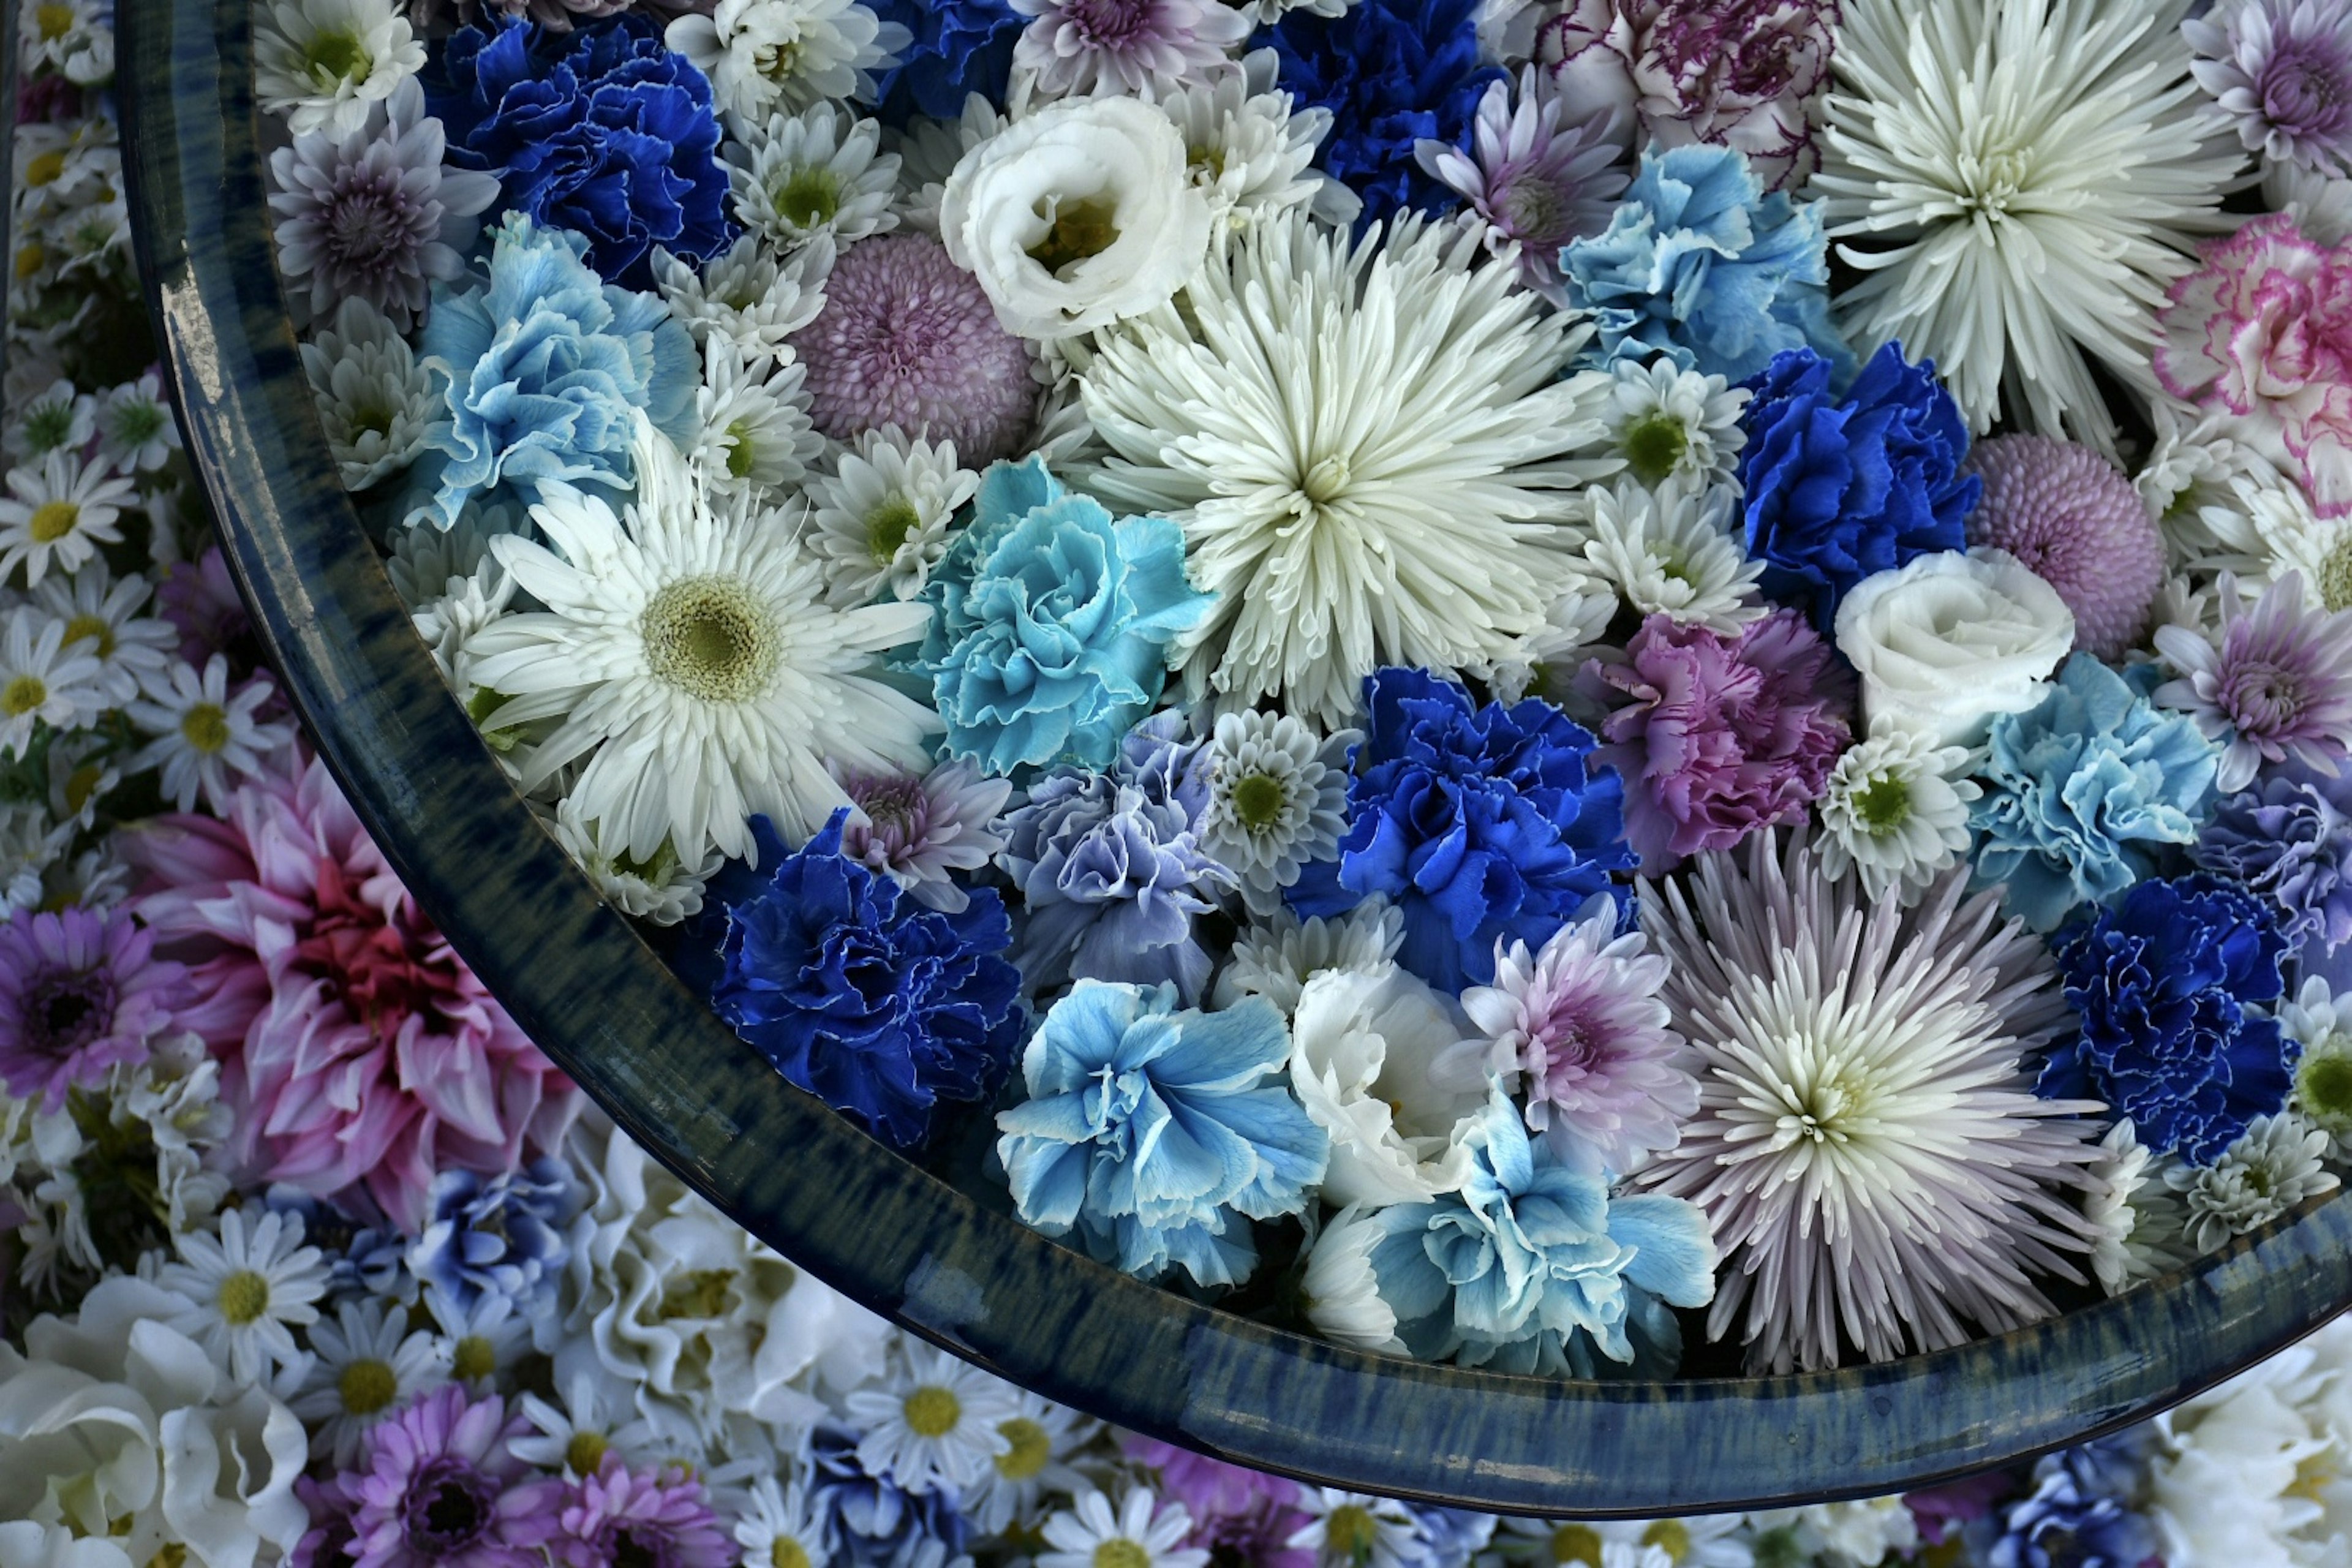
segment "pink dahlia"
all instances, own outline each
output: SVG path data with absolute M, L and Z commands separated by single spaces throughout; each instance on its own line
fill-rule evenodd
M 16 1099 L 42 1098 L 44 1110 L 55 1111 L 63 1103 L 68 1088 L 94 1086 L 113 1065 L 143 1059 L 152 1038 L 173 1022 L 173 1006 L 184 991 L 184 966 L 153 956 L 154 936 L 121 911 L 109 916 L 70 906 L 57 914 L 20 909 L 0 929 L 0 1080 Z
M 1246 16 L 1218 0 L 1007 0 L 1013 11 L 1032 19 L 1014 46 L 1014 69 L 1032 74 L 1038 89 L 1049 97 L 1112 92 L 1159 98 L 1228 63 L 1232 47 L 1245 39 L 1250 26 Z
M 2325 174 L 2352 174 L 2352 0 L 2225 0 L 2200 17 L 2181 23 L 2182 36 L 2200 58 L 2191 62 L 2191 74 L 2233 121 L 2244 145 L 2273 163 L 2293 163 Z
M 236 1113 L 232 1152 L 247 1182 L 284 1181 L 319 1195 L 348 1202 L 365 1194 L 404 1232 L 420 1228 L 436 1172 L 451 1167 L 496 1175 L 517 1169 L 527 1151 L 551 1152 L 579 1109 L 579 1091 L 542 1057 L 414 904 L 320 763 L 313 760 L 298 778 L 249 780 L 232 793 L 223 819 L 168 815 L 124 837 L 124 856 L 149 874 L 151 889 L 134 904 L 165 952 L 188 963 L 194 996 L 181 1015 L 222 1062 L 222 1097 Z
M 2159 704 L 2185 710 L 2207 738 L 2226 743 L 2214 782 L 2217 792 L 2231 795 L 2251 785 L 2263 763 L 2283 763 L 2291 752 L 2320 773 L 2334 775 L 2352 752 L 2352 611 L 2331 612 L 2305 603 L 2305 582 L 2300 572 L 2289 572 L 2247 608 L 2232 578 L 2223 577 L 2221 598 L 2222 626 L 2219 647 L 2192 627 L 2168 626 L 2156 632 L 2157 648 L 2183 676 L 2158 688 L 2153 696 Z
M 721 1531 L 702 1482 L 682 1465 L 672 1463 L 640 1471 L 630 1469 L 616 1453 L 607 1452 L 594 1473 L 565 1486 L 551 1555 L 568 1568 L 608 1568 L 620 1563 L 635 1568 L 726 1568 L 736 1554 L 732 1542 Z
M 1982 478 L 1982 496 L 1967 522 L 1968 543 L 2004 550 L 2052 585 L 2075 617 L 2075 647 L 2110 662 L 2119 660 L 2145 632 L 2153 603 L 2166 577 L 2166 554 L 2162 535 L 2128 479 L 2105 458 L 2083 446 L 2040 436 L 2013 435 L 1977 443 L 1961 470 Z
M 1830 648 L 1796 611 L 1783 608 L 1729 635 L 1660 615 L 1650 616 L 1628 643 L 1623 664 L 1588 663 L 1589 678 L 1612 700 L 1631 700 L 1609 717 L 1594 760 L 1615 767 L 1624 781 L 1626 835 L 1646 874 L 1655 875 L 1701 850 L 1729 848 L 1759 826 L 1799 822 L 1817 798 L 1851 736 L 1844 714 L 1852 706 L 1852 677 L 1834 663 Z
M 896 233 L 866 239 L 844 252 L 826 281 L 824 310 L 791 341 L 806 371 L 812 420 L 821 432 L 842 442 L 888 426 L 952 446 L 975 470 L 1014 451 L 1031 424 L 1034 397 L 1028 347 L 1003 330 L 976 278 L 954 265 L 937 238 L 919 233 Z
M 1473 122 L 1469 152 L 1428 139 L 1416 143 L 1416 157 L 1425 171 L 1462 196 L 1486 226 L 1489 247 L 1497 250 L 1516 243 L 1526 286 L 1564 306 L 1565 292 L 1558 258 L 1567 243 L 1605 230 L 1630 177 L 1612 130 L 1616 117 L 1604 108 L 1569 126 L 1561 123 L 1566 102 L 1546 77 L 1529 68 L 1520 78 L 1516 108 L 1508 81 L 1489 83 Z
M 528 1429 L 520 1416 L 509 1419 L 503 1400 L 494 1394 L 471 1402 L 461 1385 L 448 1384 L 423 1395 L 413 1405 L 368 1429 L 361 1468 L 334 1481 L 349 1508 L 351 1568 L 544 1568 L 541 1547 L 556 1531 L 562 1484 L 538 1475 L 509 1450 L 509 1440 Z
M 2305 237 L 2290 214 L 2272 214 L 2207 247 L 2200 268 L 2175 283 L 2162 315 L 2154 368 L 2166 388 L 2177 396 L 2243 416 L 2247 434 L 2280 448 L 2271 456 L 2295 467 L 2320 516 L 2352 516 L 2352 240 L 2324 247 Z
M 988 865 L 1006 841 L 992 829 L 1012 792 L 1010 781 L 984 777 L 972 759 L 952 759 L 922 776 L 869 775 L 848 770 L 837 771 L 836 778 L 857 809 L 843 827 L 841 853 L 890 877 L 924 906 L 952 912 L 968 907 L 969 894 L 950 879 L 952 871 L 974 871 Z

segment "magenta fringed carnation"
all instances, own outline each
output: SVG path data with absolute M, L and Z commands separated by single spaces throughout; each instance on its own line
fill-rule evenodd
M 2004 550 L 2053 586 L 2075 616 L 2076 646 L 2111 662 L 2121 658 L 2146 632 L 2151 606 L 2165 578 L 2166 562 L 2164 539 L 2129 480 L 2107 460 L 2087 447 L 2040 436 L 2011 435 L 1977 443 L 1963 468 L 1983 480 L 1982 495 L 1966 527 L 1969 545 Z
M 172 814 L 124 837 L 121 852 L 154 883 L 134 907 L 169 956 L 187 962 L 193 994 L 182 1016 L 222 1063 L 222 1098 L 235 1111 L 234 1163 L 247 1181 L 288 1183 L 326 1199 L 374 1205 L 408 1234 L 421 1229 L 436 1173 L 451 1167 L 494 1174 L 516 1169 L 527 1152 L 552 1152 L 581 1105 L 578 1091 L 535 1047 L 415 905 L 319 761 L 295 777 L 248 780 L 230 795 L 223 819 Z
M 2228 795 L 2248 787 L 2263 763 L 2279 763 L 2292 754 L 2323 773 L 2335 773 L 2352 752 L 2352 613 L 2306 605 L 2305 579 L 2292 571 L 2247 607 L 2234 581 L 2225 579 L 2221 592 L 2222 627 L 2219 647 L 2194 628 L 2168 625 L 2156 632 L 2157 647 L 2182 677 L 2155 690 L 2157 703 L 2186 710 L 2204 735 L 2224 745 L 2215 781 L 2216 790 Z
M 1852 679 L 1798 612 L 1783 608 L 1731 636 L 1652 615 L 1627 645 L 1624 664 L 1588 664 L 1588 674 L 1612 700 L 1629 700 L 1608 718 L 1595 760 L 1614 766 L 1624 779 L 1626 834 L 1647 874 L 1656 874 L 1703 850 L 1728 848 L 1758 827 L 1801 821 L 1851 738 Z
M 555 1532 L 562 1489 L 510 1454 L 508 1441 L 529 1429 L 520 1416 L 509 1419 L 504 1401 L 495 1394 L 472 1402 L 461 1386 L 447 1384 L 369 1429 L 361 1469 L 331 1482 L 337 1502 L 349 1509 L 351 1568 L 543 1568 L 542 1546 Z
M 45 1111 L 59 1110 L 68 1088 L 94 1086 L 115 1065 L 142 1060 L 153 1037 L 173 1023 L 173 1007 L 181 992 L 184 972 L 180 964 L 153 956 L 154 937 L 127 916 L 69 907 L 56 914 L 20 909 L 0 930 L 0 1082 L 17 1100 L 39 1100 Z
M 565 1485 L 551 1556 L 566 1568 L 605 1568 L 614 1564 L 635 1568 L 725 1568 L 737 1554 L 732 1542 L 720 1531 L 703 1483 L 685 1466 L 675 1462 L 635 1471 L 609 1450 L 593 1474 Z

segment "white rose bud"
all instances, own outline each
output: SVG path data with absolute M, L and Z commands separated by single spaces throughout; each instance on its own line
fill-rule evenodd
M 1838 608 L 1835 645 L 1861 676 L 1863 712 L 1872 730 L 1895 729 L 1930 739 L 1939 745 L 1979 745 L 1996 715 L 2029 710 L 2042 701 L 2051 674 L 2072 648 L 2074 617 L 2053 587 L 2004 551 L 1980 550 L 1925 555 L 1900 569 L 1873 574 L 1850 592 Z

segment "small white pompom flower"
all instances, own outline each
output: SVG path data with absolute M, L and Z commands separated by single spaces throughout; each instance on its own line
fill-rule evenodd
M 1981 795 L 1980 786 L 1963 775 L 1974 753 L 1963 746 L 1938 746 L 1932 738 L 1908 731 L 1883 731 L 1847 749 L 1833 769 L 1818 808 L 1824 829 L 1821 859 L 1825 875 L 1842 877 L 1849 865 L 1857 868 L 1867 896 L 1874 900 L 1899 884 L 1902 902 L 1911 903 L 1969 848 L 1969 805 Z
M 975 494 L 980 477 L 959 463 L 954 443 L 909 438 L 895 425 L 865 433 L 837 456 L 832 474 L 817 476 L 808 487 L 814 510 L 809 542 L 826 562 L 828 603 L 844 607 L 866 604 L 883 595 L 905 603 L 919 595 L 948 547 L 953 517 Z

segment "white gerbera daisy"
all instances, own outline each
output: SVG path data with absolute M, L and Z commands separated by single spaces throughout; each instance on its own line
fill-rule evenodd
M 2185 1236 L 2187 1211 L 2163 1180 L 2165 1160 L 2138 1142 L 2130 1118 L 2121 1118 L 2110 1128 L 2100 1144 L 2100 1157 L 2088 1168 L 2093 1184 L 2084 1195 L 2084 1215 L 2093 1228 L 2092 1268 L 2103 1289 L 2110 1296 L 2183 1265 L 2190 1256 Z
M 257 1384 L 276 1369 L 295 1366 L 303 1356 L 290 1331 L 318 1321 L 316 1302 L 326 1290 L 327 1270 L 319 1248 L 303 1244 L 303 1226 L 299 1215 L 264 1210 L 249 1223 L 247 1212 L 232 1208 L 218 1215 L 218 1237 L 195 1230 L 173 1237 L 178 1258 L 157 1269 L 156 1283 L 181 1300 L 163 1321 L 197 1342 L 235 1384 Z
M 836 613 L 821 603 L 821 567 L 800 545 L 791 520 L 735 508 L 716 512 L 677 451 L 640 414 L 633 453 L 638 489 L 620 514 L 601 496 L 557 490 L 531 514 L 556 549 L 508 534 L 490 547 L 519 585 L 548 609 L 506 616 L 472 638 L 472 679 L 513 700 L 496 710 L 498 729 L 550 718 L 562 721 L 522 764 L 523 787 L 530 790 L 575 760 L 588 759 L 572 792 L 583 814 L 603 825 L 608 847 L 649 863 L 664 841 L 698 863 L 708 845 L 734 858 L 752 854 L 748 817 L 764 813 L 791 844 L 802 841 L 848 799 L 824 766 L 827 757 L 874 772 L 927 766 L 938 716 L 881 679 L 875 657 L 922 635 L 928 608 L 897 604 Z
M 9 612 L 0 637 L 0 744 L 11 756 L 23 757 L 37 722 L 58 731 L 79 728 L 107 705 L 100 685 L 102 666 L 93 651 L 78 642 L 67 645 L 67 621 L 30 605 L 20 605 Z
M 1884 731 L 1856 743 L 1841 755 L 1818 807 L 1822 826 L 1822 863 L 1824 875 L 1841 878 L 1851 865 L 1858 870 L 1866 896 L 1874 900 L 1895 887 L 1902 902 L 1914 902 L 1940 874 L 1958 861 L 1969 846 L 1969 805 L 1981 795 L 1981 787 L 1963 775 L 1974 754 L 1967 747 L 1939 747 L 1933 738 L 1907 731 Z
M 355 297 L 341 301 L 330 325 L 323 325 L 299 349 L 326 435 L 329 450 L 346 490 L 361 491 L 408 467 L 424 449 L 426 432 L 446 410 L 429 374 L 416 363 L 408 342 L 383 312 L 366 300 Z
M 1287 1017 L 1295 1011 L 1306 984 L 1317 974 L 1334 970 L 1380 976 L 1391 971 L 1403 937 L 1402 912 L 1376 895 L 1340 917 L 1301 919 L 1285 904 L 1274 911 L 1269 924 L 1248 926 L 1236 934 L 1227 964 L 1218 976 L 1213 994 L 1215 1008 L 1232 1007 L 1247 995 L 1262 995 Z
M 159 374 L 151 370 L 106 392 L 98 404 L 95 420 L 101 456 L 124 473 L 151 472 L 163 467 L 182 446 L 180 432 L 165 396 Z
M 858 1461 L 871 1473 L 889 1476 L 900 1488 L 924 1492 L 942 1483 L 961 1488 L 976 1482 L 995 1458 L 1010 1450 L 1010 1439 L 998 1428 L 1018 1412 L 1017 1390 L 990 1374 L 941 1351 L 909 1341 L 903 1343 L 901 1363 L 882 1385 L 859 1389 L 845 1397 L 845 1412 L 866 1430 L 857 1448 Z
M 713 498 L 762 500 L 782 487 L 796 485 L 824 450 L 824 441 L 809 422 L 804 367 L 793 359 L 746 361 L 730 343 L 717 340 L 705 344 L 705 377 L 697 391 L 697 435 L 687 453 Z
M 1040 1501 L 1048 1492 L 1075 1494 L 1088 1483 L 1066 1460 L 1100 1429 L 1098 1422 L 1024 1390 L 1014 1390 L 1015 1413 L 998 1423 L 998 1432 L 1007 1442 L 975 1483 L 962 1489 L 961 1510 L 980 1533 L 995 1536 L 1016 1525 L 1034 1526 Z
M 1688 479 L 1669 479 L 1654 490 L 1627 477 L 1610 487 L 1594 486 L 1586 490 L 1591 514 L 1582 527 L 1584 569 L 1642 615 L 1660 614 L 1729 634 L 1769 612 L 1754 587 L 1763 573 L 1763 562 L 1748 559 L 1734 532 L 1737 492 L 1725 486 L 1698 491 Z
M 675 318 L 689 331 L 698 349 L 706 349 L 714 337 L 728 342 L 745 362 L 783 354 L 791 335 L 814 320 L 824 305 L 823 286 L 837 251 L 830 234 L 818 234 L 782 258 L 757 234 L 745 234 L 698 275 L 692 264 L 656 247 L 651 266 L 660 292 Z
M 1295 716 L 1251 710 L 1220 715 L 1207 749 L 1210 796 L 1200 827 L 1200 847 L 1236 874 L 1244 901 L 1255 916 L 1269 917 L 1281 906 L 1283 890 L 1296 883 L 1305 865 L 1336 858 L 1339 836 L 1347 829 L 1348 751 L 1362 738 L 1360 731 L 1343 729 L 1325 740 Z
M 879 153 L 879 124 L 829 103 L 818 103 L 796 114 L 781 112 L 724 149 L 739 220 L 787 253 L 824 234 L 843 244 L 897 226 L 890 206 L 900 164 L 898 155 Z
M 717 849 L 708 849 L 692 862 L 681 858 L 667 837 L 649 859 L 637 860 L 605 844 L 600 824 L 584 816 L 573 795 L 558 803 L 550 825 L 559 843 L 593 879 L 607 900 L 628 915 L 663 926 L 675 925 L 701 910 L 706 885 L 723 862 Z
M 258 720 L 257 714 L 275 692 L 268 676 L 258 671 L 232 694 L 229 689 L 226 657 L 214 652 L 201 673 L 183 660 L 172 663 L 166 681 L 152 683 L 145 699 L 127 705 L 126 712 L 136 726 L 152 739 L 128 761 L 132 773 L 160 766 L 162 792 L 183 812 L 192 810 L 200 793 L 214 811 L 225 811 L 234 779 L 260 773 L 268 757 L 291 743 L 296 731 L 290 722 Z
M 1387 1236 L 1377 1211 L 1352 1205 L 1331 1217 L 1311 1239 L 1299 1288 L 1301 1310 L 1310 1324 L 1327 1340 L 1361 1349 L 1402 1355 L 1408 1352 L 1396 1333 L 1397 1319 L 1393 1307 L 1381 1297 L 1369 1255 Z
M 1286 1542 L 1290 1548 L 1314 1550 L 1319 1568 L 1411 1568 L 1422 1559 L 1418 1530 L 1409 1510 L 1399 1500 L 1324 1488 L 1302 1488 L 1296 1505 L 1311 1516 L 1310 1522 L 1297 1530 Z
M 78 391 L 71 380 L 55 379 L 40 392 L 26 399 L 19 413 L 6 425 L 4 447 L 12 458 L 28 463 L 56 450 L 79 452 L 96 432 L 97 398 Z
M 1912 358 L 1932 357 L 1976 432 L 1985 432 L 2001 413 L 2047 435 L 2067 434 L 2112 456 L 2117 430 L 2089 361 L 2150 398 L 2159 391 L 2151 366 L 2156 311 L 2171 282 L 2193 268 L 2196 238 L 2233 226 L 2219 203 L 2243 163 L 2242 151 L 2189 74 L 2190 52 L 2179 29 L 2190 0 L 2116 6 L 2095 0 L 1958 0 L 1926 7 L 1906 0 L 1848 0 L 1838 31 L 1822 167 L 1813 179 L 1841 254 L 1866 275 L 1835 302 L 1841 324 L 1858 344 L 1900 340 Z
M 908 438 L 895 425 L 865 433 L 836 457 L 833 472 L 814 477 L 807 489 L 814 510 L 809 543 L 826 563 L 828 603 L 844 607 L 866 604 L 884 594 L 900 602 L 915 599 L 946 551 L 953 517 L 976 493 L 980 476 L 959 464 L 953 443 Z
M 5 479 L 10 496 L 0 500 L 0 583 L 22 565 L 26 586 L 37 586 L 47 569 L 71 573 L 92 557 L 100 545 L 121 542 L 121 510 L 137 504 L 135 486 L 103 460 L 86 465 L 77 453 L 61 449 L 48 451 L 38 461 L 11 469 Z
M 1357 711 L 1363 678 L 1385 663 L 1445 671 L 1513 658 L 1578 574 L 1559 525 L 1573 516 L 1572 489 L 1619 466 L 1612 458 L 1577 458 L 1601 440 L 1606 374 L 1565 372 L 1591 329 L 1511 285 L 1508 269 L 1476 266 L 1477 237 L 1408 217 L 1355 245 L 1295 208 L 1240 237 L 1225 262 L 1213 258 L 1167 308 L 1111 331 L 1080 381 L 1085 409 L 1116 457 L 1087 480 L 1103 497 L 1181 523 L 1194 584 L 1219 596 L 1215 612 L 1186 638 L 1182 662 L 1190 690 L 1213 689 L 1235 710 L 1278 693 L 1291 712 L 1335 729 Z
M 1041 1534 L 1052 1550 L 1037 1553 L 1036 1568 L 1203 1568 L 1212 1555 L 1207 1549 L 1180 1546 L 1193 1525 L 1188 1510 L 1181 1502 L 1160 1503 L 1150 1488 L 1137 1485 L 1127 1490 L 1116 1510 L 1103 1492 L 1088 1485 L 1074 1496 L 1071 1508 L 1055 1512 L 1042 1524 Z
M 797 1481 L 786 1486 L 772 1474 L 754 1478 L 733 1529 L 734 1539 L 742 1549 L 741 1568 L 826 1568 L 834 1560 L 836 1534 L 830 1511 Z
M 666 1446 L 656 1428 L 635 1410 L 631 1388 L 592 1363 L 570 1367 L 557 1383 L 552 1402 L 526 1392 L 519 1400 L 519 1413 L 531 1430 L 508 1441 L 516 1457 L 551 1472 L 583 1478 L 595 1474 L 607 1453 L 617 1454 L 625 1463 L 636 1468 L 666 1456 Z M 818 1559 L 814 1568 L 824 1568 L 824 1559 Z
M 1189 180 L 1207 197 L 1215 236 L 1230 236 L 1297 206 L 1308 205 L 1328 221 L 1350 225 L 1361 207 L 1354 193 L 1313 167 L 1316 152 L 1332 126 L 1331 111 L 1322 107 L 1301 108 L 1276 84 L 1279 58 L 1273 49 L 1257 49 L 1244 58 L 1242 70 L 1222 72 L 1211 82 L 1188 85 L 1159 100 L 1185 139 Z
M 2200 1253 L 2215 1251 L 2234 1236 L 2245 1234 L 2275 1218 L 2308 1198 L 2334 1190 L 2340 1181 L 2321 1163 L 2330 1143 L 2329 1134 L 2290 1111 L 2253 1119 L 2240 1138 L 2209 1166 L 2174 1165 L 2165 1171 L 2164 1181 L 2186 1204 L 2188 1238 Z
M 289 132 L 297 136 L 318 130 L 340 136 L 362 128 L 372 105 L 388 98 L 399 83 L 421 70 L 426 61 L 425 45 L 415 37 L 398 0 L 271 0 L 257 16 L 254 40 L 255 86 L 260 108 L 287 117 Z
M 2297 993 L 2277 1005 L 2277 1019 L 2284 1032 L 2301 1046 L 2292 1108 L 2331 1137 L 2330 1157 L 2339 1163 L 2352 1163 L 2352 993 L 2338 998 L 2322 976 L 2305 977 Z
M 776 110 L 797 111 L 825 100 L 874 99 L 874 72 L 894 65 L 893 52 L 912 40 L 902 26 L 881 23 L 871 9 L 855 0 L 719 0 L 709 15 L 683 15 L 669 24 L 665 42 L 709 76 L 719 108 L 739 124 L 760 124 Z
M 314 1357 L 301 1389 L 290 1402 L 291 1410 L 310 1427 L 312 1455 L 342 1468 L 352 1468 L 365 1432 L 400 1404 L 447 1379 L 446 1351 L 428 1330 L 409 1331 L 406 1310 L 369 1297 L 341 1303 L 334 1320 L 312 1323 L 308 1337 Z
M 100 668 L 94 679 L 101 706 L 120 707 L 166 681 L 179 642 L 175 628 L 159 616 L 141 615 L 153 590 L 146 578 L 134 573 L 116 582 L 103 559 L 93 559 L 70 576 L 53 574 L 34 593 L 32 603 L 65 624 L 64 645 L 95 655 Z
M 2274 580 L 2291 571 L 2299 571 L 2313 589 L 2316 606 L 2331 613 L 2352 609 L 2352 517 L 2317 518 L 2301 487 L 2287 484 L 2252 494 L 2250 514 L 2268 553 L 2269 578 Z
M 1655 486 L 1675 477 L 1700 486 L 1729 484 L 1746 438 L 1739 418 L 1752 394 L 1744 387 L 1731 387 L 1726 378 L 1681 368 L 1670 356 L 1661 355 L 1646 363 L 1627 357 L 1612 364 L 1614 379 L 1607 411 L 1612 446 L 1625 461 L 1629 474 L 1644 485 Z

